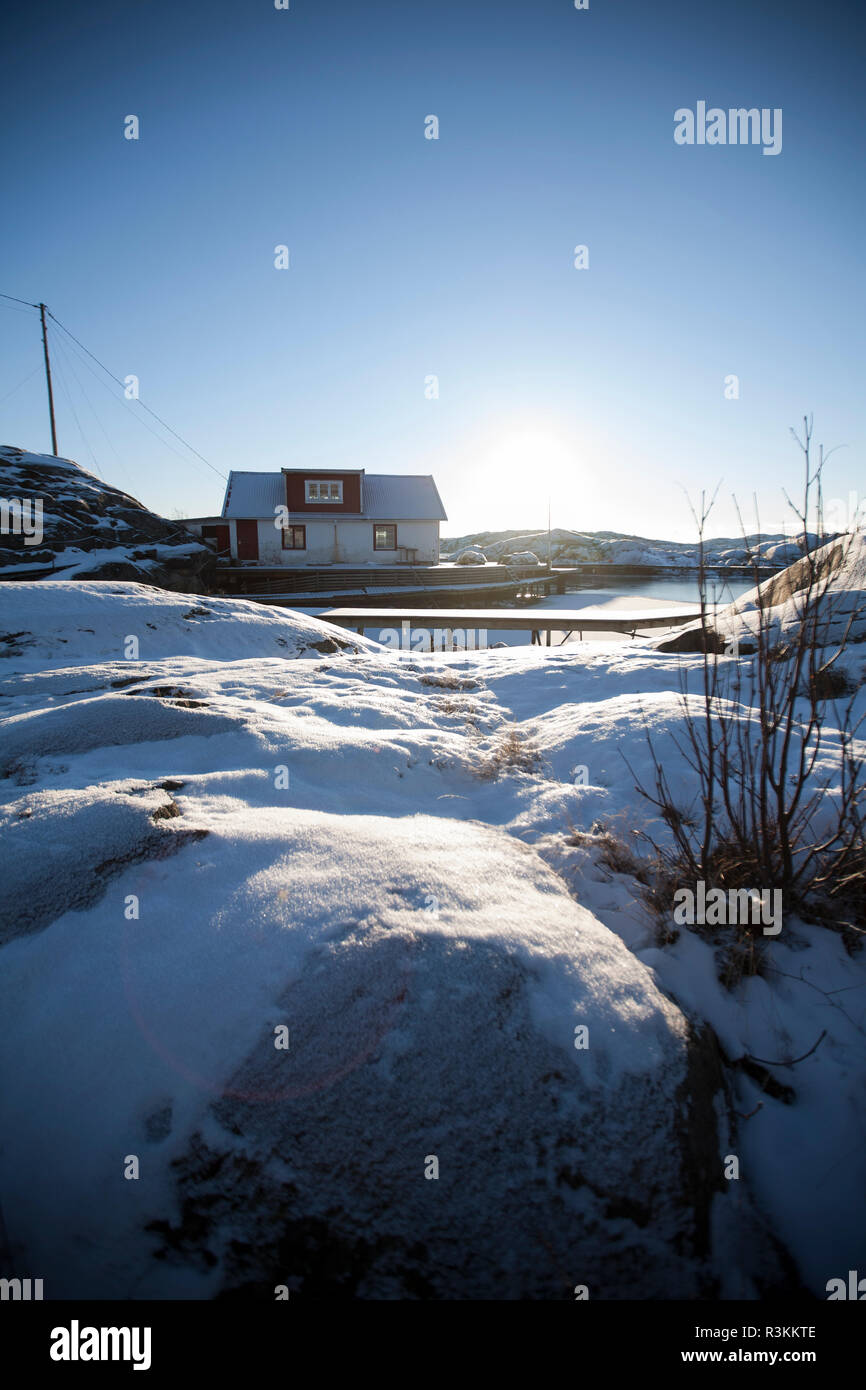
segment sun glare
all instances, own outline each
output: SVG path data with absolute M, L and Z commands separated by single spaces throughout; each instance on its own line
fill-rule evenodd
M 497 486 L 517 497 L 524 496 L 541 501 L 546 510 L 548 496 L 561 491 L 573 471 L 574 461 L 570 451 L 561 438 L 551 432 L 529 427 L 519 427 L 511 430 L 499 437 L 491 447 L 487 461 L 491 476 L 496 478 Z

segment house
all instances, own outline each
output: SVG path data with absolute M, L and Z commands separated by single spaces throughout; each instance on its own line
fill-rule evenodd
M 364 469 L 338 470 L 283 469 L 278 472 L 231 471 L 220 516 L 185 523 L 207 540 L 215 541 L 218 553 L 237 561 L 272 566 L 298 566 L 372 563 L 386 566 L 403 563 L 439 564 L 439 522 L 447 519 L 434 481 L 431 475 L 367 474 Z

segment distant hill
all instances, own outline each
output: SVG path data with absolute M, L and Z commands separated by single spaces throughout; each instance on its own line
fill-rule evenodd
M 189 591 L 201 588 L 197 578 L 213 553 L 178 522 L 172 522 L 149 511 L 137 500 L 91 474 L 71 460 L 30 453 L 13 446 L 0 446 L 0 505 L 3 509 L 0 543 L 0 577 L 38 578 L 47 571 L 65 579 L 123 579 Z M 39 530 L 27 520 L 36 521 L 42 515 Z M 26 525 L 21 526 L 21 504 Z
M 624 565 L 647 565 L 667 567 L 697 567 L 698 545 L 629 535 L 612 531 L 580 532 L 556 527 L 550 534 L 550 554 L 553 565 L 592 563 Z M 763 564 L 783 568 L 802 556 L 801 541 L 778 533 L 770 535 L 705 540 L 705 561 L 709 565 L 738 566 L 750 564 L 757 557 Z M 548 556 L 548 531 L 503 530 L 480 532 L 442 540 L 442 558 L 446 559 L 468 546 L 478 546 L 488 559 L 502 561 L 522 551 L 532 551 L 545 563 Z M 823 542 L 815 533 L 808 533 L 808 543 L 810 550 Z

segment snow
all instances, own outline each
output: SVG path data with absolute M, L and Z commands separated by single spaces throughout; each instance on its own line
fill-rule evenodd
M 863 666 L 856 647 L 866 638 L 866 533 L 860 529 L 816 549 L 809 560 L 800 559 L 783 571 L 743 594 L 730 604 L 720 607 L 713 617 L 713 626 L 729 642 L 735 640 L 745 647 L 751 646 L 762 621 L 759 600 L 764 612 L 763 621 L 774 631 L 777 640 L 790 635 L 799 625 L 803 608 L 803 589 L 809 583 L 810 563 L 815 567 L 813 602 L 821 602 L 820 641 L 829 648 L 843 640 L 850 641 L 848 660 Z M 694 632 L 699 625 L 683 629 L 684 633 Z
M 781 1278 L 762 1228 L 766 1221 L 814 1295 L 862 1259 L 866 992 L 865 962 L 832 933 L 792 920 L 768 947 L 770 970 L 729 992 L 719 982 L 713 942 L 687 930 L 661 947 L 632 878 L 606 868 L 592 827 L 663 832 L 633 784 L 650 770 L 644 723 L 654 734 L 675 796 L 687 794 L 690 771 L 672 741 L 682 730 L 680 675 L 700 658 L 656 651 L 648 640 L 394 660 L 377 644 L 303 614 L 241 600 L 188 597 L 132 583 L 55 581 L 6 585 L 0 617 L 2 648 L 4 903 L 0 927 L 5 1001 L 0 1017 L 0 1189 L 10 1241 L 51 1297 L 201 1297 L 260 1278 L 281 1222 L 314 1243 L 307 1222 L 364 1264 L 350 1290 L 356 1297 L 407 1297 L 406 1267 L 431 1297 L 566 1297 L 582 1281 L 599 1297 L 755 1297 Z M 808 1059 L 774 1072 L 796 1091 L 793 1105 L 765 1096 L 743 1072 L 730 1068 L 731 1108 L 715 1137 L 699 1103 L 724 1111 L 720 1093 L 689 1093 L 713 1161 L 739 1154 L 741 1181 L 713 1188 L 710 1249 L 701 1250 L 679 1155 L 697 1033 L 711 1025 L 727 1057 L 796 1058 L 827 1032 Z M 512 729 L 535 751 L 534 767 L 510 766 L 502 750 Z M 439 1182 L 422 1178 L 428 1154 L 440 1156 Z M 274 1049 L 274 1027 L 290 1027 L 289 1052 Z M 129 1154 L 140 1156 L 141 1180 L 123 1180 Z M 256 1200 L 236 1174 L 256 1164 Z M 589 1026 L 589 1050 L 573 1046 L 578 1026 Z
M 86 575 L 104 578 L 119 567 L 127 578 L 141 575 L 146 581 L 171 582 L 169 575 L 180 576 L 187 585 L 211 553 L 182 524 L 156 516 L 127 494 L 110 485 L 71 460 L 29 452 L 14 446 L 0 445 L 0 473 L 4 497 L 11 502 L 24 504 L 28 516 L 39 515 L 38 532 L 26 539 L 12 529 L 6 538 L 0 537 L 0 566 L 5 577 L 49 571 L 71 578 Z
M 320 655 L 313 642 L 335 641 L 352 651 L 371 644 L 363 638 L 353 638 L 341 629 L 306 618 L 296 612 L 265 606 L 250 600 L 177 594 L 146 585 L 122 581 L 18 582 L 0 589 L 0 620 L 7 632 L 17 635 L 13 647 L 15 669 L 36 671 L 60 661 L 71 666 L 104 659 L 125 663 L 127 651 L 134 650 L 143 662 L 175 655 L 209 657 L 216 660 L 255 655 L 282 656 Z M 127 665 L 127 674 L 137 669 Z
M 457 565 L 483 565 L 487 563 L 487 559 L 483 551 L 479 547 L 471 546 L 462 549 L 452 556 L 448 556 L 451 563 Z
M 153 552 L 152 557 L 136 562 L 144 569 L 155 566 L 162 560 L 200 554 L 202 550 L 201 543 L 193 542 L 170 545 L 156 543 L 150 544 L 140 542 L 135 546 L 107 546 L 86 551 L 74 546 L 66 546 L 53 551 L 52 568 L 65 579 L 71 579 L 111 564 L 129 564 L 133 549 L 141 550 L 146 544 L 147 552 Z M 46 562 L 36 560 L 19 564 L 5 565 L 3 571 L 4 575 L 21 574 L 25 579 L 28 572 L 46 570 Z M 51 519 L 46 515 L 46 522 Z
M 551 532 L 537 531 L 529 533 L 481 532 L 454 539 L 442 539 L 443 549 L 480 548 L 489 561 L 516 563 L 525 551 L 550 555 L 553 565 L 593 564 L 677 569 L 698 567 L 698 545 L 604 532 L 589 533 L 554 527 Z M 731 538 L 711 538 L 705 541 L 704 560 L 707 565 L 721 568 L 749 566 L 757 558 L 762 565 L 782 567 L 795 561 L 802 553 L 797 540 L 782 534 Z M 810 548 L 819 545 L 819 537 L 809 533 Z

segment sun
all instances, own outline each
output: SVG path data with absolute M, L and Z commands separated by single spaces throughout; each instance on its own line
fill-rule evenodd
M 486 476 L 495 483 L 496 488 L 526 498 L 527 503 L 542 504 L 546 511 L 548 497 L 560 491 L 573 471 L 574 461 L 570 450 L 563 440 L 552 431 L 530 426 L 518 426 L 502 433 L 491 443 L 485 463 Z

